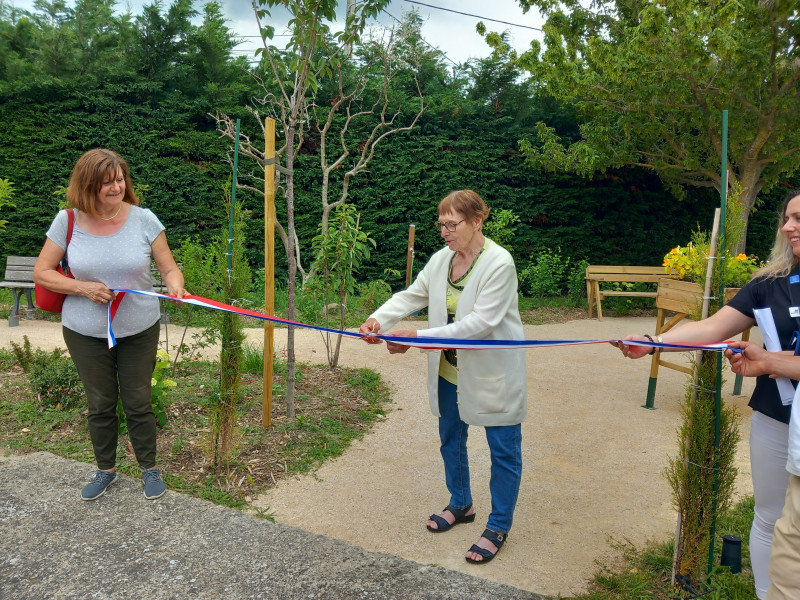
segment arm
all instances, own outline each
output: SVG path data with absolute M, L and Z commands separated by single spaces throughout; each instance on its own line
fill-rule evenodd
M 785 377 L 796 380 L 800 379 L 800 356 L 796 356 L 791 352 L 769 352 L 759 345 L 752 342 L 737 341 L 730 344 L 731 348 L 741 349 L 742 353 L 735 353 L 730 349 L 725 351 L 725 355 L 729 360 L 734 373 L 745 376 L 756 376 L 768 374 L 772 377 Z
M 113 299 L 114 295 L 105 284 L 98 282 L 77 280 L 60 274 L 56 269 L 64 255 L 65 251 L 49 238 L 47 238 L 34 266 L 34 282 L 46 288 L 55 292 L 72 295 L 82 295 L 97 304 L 104 305 Z
M 162 231 L 151 244 L 152 254 L 163 281 L 167 288 L 168 293 L 173 295 L 177 298 L 182 298 L 186 292 L 184 288 L 184 278 L 182 273 L 175 261 L 167 242 L 165 233 Z
M 678 328 L 668 331 L 661 335 L 661 340 L 666 343 L 712 343 L 724 341 L 744 331 L 755 324 L 754 319 L 748 317 L 730 306 L 723 306 L 717 313 L 705 319 L 688 323 Z M 651 347 L 628 345 L 621 341 L 612 344 L 620 348 L 625 356 L 632 358 L 640 358 L 650 353 Z M 644 335 L 629 335 L 622 340 L 643 341 L 649 341 Z M 680 349 L 664 349 L 661 351 L 685 351 Z

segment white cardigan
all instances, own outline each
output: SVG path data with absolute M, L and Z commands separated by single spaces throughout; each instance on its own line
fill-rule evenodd
M 395 294 L 371 316 L 377 320 L 383 333 L 392 328 L 398 321 L 427 306 L 429 328 L 417 331 L 419 336 L 476 339 L 525 339 L 518 308 L 517 277 L 513 260 L 508 251 L 490 240 L 488 246 L 476 264 L 460 297 L 454 323 L 447 325 L 446 293 L 448 273 L 454 252 L 446 247 L 434 254 L 409 288 Z M 457 350 L 459 413 L 462 420 L 469 424 L 483 426 L 499 426 L 520 424 L 527 417 L 527 396 L 525 349 L 488 349 L 484 350 Z M 438 404 L 438 375 L 441 351 L 428 351 L 428 388 L 430 405 L 433 415 L 440 416 Z

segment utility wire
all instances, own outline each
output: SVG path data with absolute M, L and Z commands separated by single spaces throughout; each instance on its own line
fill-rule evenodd
M 530 29 L 538 31 L 542 31 L 542 29 L 536 27 L 518 24 L 500 20 L 489 18 L 445 8 L 428 4 L 414 0 L 405 0 L 406 2 L 431 8 L 444 11 L 471 17 L 483 20 L 490 21 L 522 28 Z
M 436 47 L 431 44 L 420 35 L 420 38 L 427 46 L 433 50 L 441 53 L 441 55 L 455 66 L 459 66 L 459 64 L 454 61 L 446 55 L 443 51 Z M 382 11 L 393 19 L 398 23 L 403 24 L 400 20 L 385 9 L 382 9 Z

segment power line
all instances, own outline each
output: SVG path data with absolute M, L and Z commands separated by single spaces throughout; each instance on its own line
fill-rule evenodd
M 471 17 L 483 20 L 490 21 L 522 28 L 530 29 L 538 31 L 542 31 L 541 28 L 513 23 L 496 19 L 489 18 L 445 8 L 432 5 L 417 1 L 418 0 L 404 0 L 407 2 L 435 9 Z
M 435 47 L 426 40 L 420 35 L 420 38 L 426 45 L 432 49 L 441 53 L 444 58 L 451 62 L 454 66 L 460 66 L 456 62 L 449 58 L 445 52 L 440 49 Z M 386 9 L 382 9 L 382 13 L 383 12 L 388 15 L 392 18 L 398 23 L 402 24 L 402 22 L 396 17 L 390 13 Z

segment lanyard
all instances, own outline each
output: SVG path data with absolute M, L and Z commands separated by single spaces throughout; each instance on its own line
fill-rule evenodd
M 796 292 L 800 293 L 800 265 L 796 265 L 792 270 L 789 275 L 787 283 L 790 302 L 789 311 L 790 316 L 794 318 L 797 328 L 793 333 L 790 341 L 788 350 L 792 350 L 796 356 L 800 354 L 800 302 L 796 297 Z

